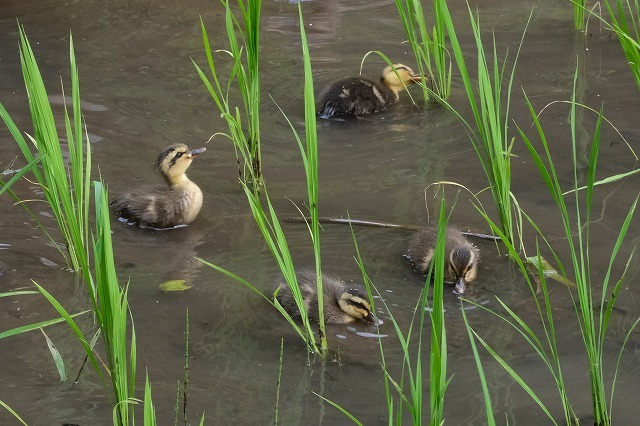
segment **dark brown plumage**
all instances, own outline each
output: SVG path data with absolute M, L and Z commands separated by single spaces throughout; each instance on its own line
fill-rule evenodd
M 454 292 L 458 294 L 464 293 L 466 288 L 466 284 L 476 279 L 479 259 L 479 252 L 467 239 L 460 231 L 454 228 L 448 228 L 446 232 L 445 255 L 445 281 L 455 284 Z M 407 257 L 411 260 L 418 271 L 425 274 L 429 271 L 431 261 L 435 251 L 437 240 L 437 229 L 433 227 L 422 229 L 415 233 L 410 242 Z
M 410 68 L 400 64 L 394 64 L 395 70 L 390 65 L 384 69 L 380 81 L 376 82 L 365 78 L 355 77 L 341 80 L 333 84 L 324 95 L 317 115 L 321 118 L 329 118 L 335 115 L 365 115 L 383 110 L 398 101 L 400 91 L 405 89 L 408 85 L 427 78 L 414 73 Z
M 377 323 L 377 321 L 371 311 L 371 306 L 364 288 L 357 284 L 347 284 L 338 278 L 322 274 L 324 313 L 326 323 L 344 324 L 359 320 Z M 296 275 L 303 299 L 310 318 L 318 322 L 318 303 L 315 272 L 303 270 Z M 295 318 L 300 318 L 300 313 L 290 288 L 283 279 L 278 286 L 277 300 L 290 315 Z
M 203 198 L 202 192 L 199 187 L 186 176 L 186 172 L 195 156 L 205 151 L 207 148 L 202 148 L 191 150 L 184 144 L 171 144 L 161 152 L 156 161 L 155 166 L 166 180 L 166 185 L 158 186 L 148 186 L 124 192 L 109 204 L 115 214 L 130 223 L 136 223 L 143 227 L 166 228 L 189 224 L 195 220 L 202 206 Z

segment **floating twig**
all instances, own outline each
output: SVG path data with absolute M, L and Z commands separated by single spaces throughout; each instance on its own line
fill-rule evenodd
M 350 224 L 360 226 L 387 228 L 399 229 L 412 231 L 416 231 L 425 227 L 412 224 L 400 224 L 389 222 L 342 218 L 336 217 L 320 217 L 318 219 L 320 224 Z M 501 239 L 500 238 L 489 234 L 479 233 L 468 231 L 461 231 L 464 235 L 487 240 L 498 241 Z M 293 223 L 306 223 L 311 220 L 309 217 L 297 216 L 292 216 L 285 219 L 286 222 Z

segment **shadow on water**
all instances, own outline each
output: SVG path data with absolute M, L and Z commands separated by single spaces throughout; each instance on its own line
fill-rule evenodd
M 204 410 L 208 424 L 268 424 L 273 418 L 281 337 L 285 339 L 280 410 L 281 424 L 345 424 L 345 417 L 310 392 L 316 392 L 342 405 L 365 424 L 387 424 L 381 358 L 374 330 L 360 324 L 327 328 L 334 357 L 308 365 L 305 348 L 286 322 L 261 298 L 193 259 L 197 256 L 233 271 L 265 292 L 272 291 L 280 273 L 256 228 L 237 182 L 236 158 L 230 142 L 216 136 L 188 172 L 206 196 L 200 218 L 187 228 L 170 231 L 141 230 L 112 220 L 117 269 L 121 283 L 130 282 L 130 302 L 138 339 L 139 366 L 148 368 L 159 418 L 173 419 L 175 390 L 183 375 L 185 310 L 190 314 L 189 409 L 192 421 Z M 190 3 L 135 1 L 131 2 L 53 1 L 43 7 L 11 0 L 0 13 L 0 100 L 25 130 L 30 119 L 20 74 L 15 17 L 19 17 L 33 43 L 55 107 L 60 107 L 59 74 L 66 82 L 69 29 L 74 33 L 85 116 L 96 162 L 113 195 L 140 182 L 158 182 L 151 166 L 160 148 L 177 141 L 200 146 L 224 127 L 188 58 L 204 63 L 197 15 L 201 13 L 213 40 L 224 48 L 223 13 L 217 2 L 198 0 Z M 442 107 L 412 103 L 405 91 L 396 106 L 383 113 L 355 120 L 319 120 L 321 214 L 412 224 L 426 223 L 425 188 L 439 180 L 456 181 L 478 193 L 487 183 L 464 128 Z M 548 0 L 539 1 L 521 54 L 514 87 L 523 86 L 538 111 L 554 100 L 569 100 L 576 58 L 580 65 L 578 99 L 596 109 L 604 102 L 605 114 L 638 150 L 640 102 L 616 40 L 596 31 L 585 37 L 574 34 L 570 7 Z M 262 61 L 264 173 L 275 208 L 282 217 L 299 214 L 291 201 L 303 208 L 307 199 L 299 148 L 269 94 L 300 130 L 303 126 L 302 77 L 296 2 L 263 1 Z M 86 368 L 78 383 L 59 381 L 42 335 L 34 332 L 1 341 L 0 397 L 33 424 L 110 424 L 111 408 L 95 374 Z M 370 50 L 382 50 L 394 61 L 412 64 L 393 2 L 383 1 L 304 1 L 317 94 L 333 80 L 358 74 L 362 57 Z M 87 307 L 82 287 L 62 268 L 63 260 L 23 211 L 3 196 L 0 209 L 0 292 L 30 285 L 32 279 L 46 287 L 73 312 Z M 404 331 L 408 328 L 424 282 L 403 257 L 411 234 L 405 231 L 359 227 L 355 231 L 368 273 Z M 445 405 L 445 418 L 453 424 L 485 424 L 484 403 L 457 297 L 447 288 L 445 302 L 451 380 Z M 534 324 L 538 315 L 522 276 L 493 244 L 480 240 L 481 271 L 465 297 L 497 310 L 496 296 Z M 561 419 L 555 387 L 544 366 L 509 326 L 483 311 L 466 306 L 471 325 L 504 356 Z M 570 295 L 557 283 L 550 284 L 569 393 L 580 417 L 591 410 L 585 359 Z M 523 208 L 537 221 L 564 259 L 568 260 L 558 215 L 524 147 L 515 142 L 512 188 Z M 638 177 L 598 190 L 595 204 L 598 218 L 591 228 L 593 275 L 603 278 L 615 234 L 638 187 Z M 484 361 L 496 415 L 512 424 L 547 424 L 540 410 L 500 367 L 485 356 Z M 325 225 L 321 235 L 325 270 L 347 281 L 361 281 L 349 228 L 343 225 Z M 498 45 L 515 47 L 530 8 L 496 0 L 478 6 L 484 26 L 495 27 Z M 622 424 L 633 424 L 640 372 L 634 360 L 640 351 L 640 337 L 633 333 L 620 369 L 626 379 L 617 385 L 613 416 Z M 572 180 L 566 105 L 552 105 L 541 115 L 562 183 Z M 640 311 L 640 291 L 632 285 L 640 273 L 633 264 L 618 308 L 612 316 L 607 359 L 614 360 L 626 333 Z M 39 296 L 0 299 L 0 331 L 55 315 Z M 603 177 L 632 169 L 635 162 L 615 132 L 604 126 L 599 171 Z M 63 325 L 46 330 L 66 360 L 70 378 L 82 363 L 81 348 Z M 305 225 L 283 224 L 297 266 L 311 265 L 314 259 Z M 401 351 L 387 314 L 378 303 L 383 347 L 392 375 L 401 373 Z M 486 233 L 486 225 L 462 192 L 451 220 L 462 228 Z M 473 52 L 466 9 L 450 5 L 462 45 Z M 513 99 L 511 117 L 529 134 L 535 131 L 518 90 Z M 581 111 L 578 139 L 588 145 L 596 116 Z M 171 279 L 184 279 L 194 287 L 183 293 L 163 293 L 157 285 Z M 625 259 L 640 241 L 638 221 L 632 225 L 620 257 Z M 0 143 L 0 172 L 19 154 L 15 145 Z M 455 74 L 451 103 L 467 115 L 466 98 Z M 385 64 L 373 55 L 364 64 L 363 75 L 376 78 Z M 29 205 L 48 228 L 55 229 L 41 202 Z M 32 187 L 22 182 L 15 190 L 25 199 L 38 198 Z M 612 275 L 619 278 L 625 262 L 618 262 Z M 10 424 L 8 414 L 0 411 L 0 424 Z M 527 250 L 535 248 L 533 236 L 527 235 Z M 9 141 L 7 129 L 0 129 L 0 140 Z M 82 326 L 92 327 L 88 316 Z

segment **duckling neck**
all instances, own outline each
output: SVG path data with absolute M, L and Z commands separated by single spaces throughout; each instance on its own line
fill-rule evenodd
M 166 181 L 171 188 L 174 188 L 185 184 L 191 182 L 187 175 L 183 173 L 183 174 L 176 176 L 168 176 L 166 175 L 164 176 Z
M 399 91 L 397 88 L 387 85 L 387 84 L 384 78 L 381 78 L 379 84 L 377 84 L 378 89 L 382 92 L 385 97 L 392 102 L 395 102 L 399 100 Z

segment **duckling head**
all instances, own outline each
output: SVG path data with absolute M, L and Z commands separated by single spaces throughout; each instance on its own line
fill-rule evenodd
M 355 288 L 347 288 L 340 296 L 338 300 L 338 304 L 341 310 L 354 319 L 361 319 L 370 322 L 377 323 L 377 321 L 371 310 L 371 305 L 367 298 L 366 292 L 362 288 L 359 287 Z
M 387 66 L 383 71 L 381 79 L 383 84 L 384 84 L 396 93 L 405 89 L 407 86 L 416 82 L 425 81 L 429 78 L 425 75 L 416 74 L 412 69 L 402 64 L 397 63 L 392 66 Z
M 477 250 L 470 246 L 465 245 L 455 247 L 451 250 L 448 265 L 448 272 L 455 280 L 455 285 L 454 292 L 458 294 L 463 294 L 466 289 L 466 284 L 476 279 L 477 275 L 478 262 L 479 258 Z
M 191 150 L 184 144 L 173 144 L 168 146 L 161 152 L 156 161 L 155 168 L 160 171 L 167 181 L 172 187 L 187 178 L 185 174 L 195 156 L 206 151 L 206 148 L 200 148 Z

